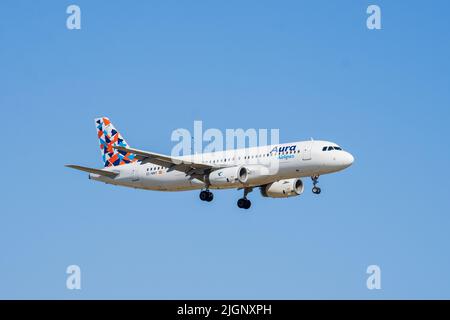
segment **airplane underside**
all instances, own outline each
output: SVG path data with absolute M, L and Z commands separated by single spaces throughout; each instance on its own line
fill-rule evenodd
M 291 171 L 290 174 L 286 173 L 280 173 L 275 176 L 268 177 L 258 183 L 248 184 L 212 185 L 208 185 L 204 182 L 198 179 L 189 179 L 187 176 L 176 180 L 166 179 L 136 179 L 133 181 L 125 181 L 115 180 L 94 174 L 90 174 L 90 179 L 110 184 L 132 188 L 152 191 L 175 192 L 201 190 L 199 196 L 200 200 L 208 202 L 212 201 L 215 195 L 209 190 L 215 190 L 234 189 L 243 190 L 243 197 L 238 200 L 237 204 L 239 208 L 250 209 L 251 203 L 247 196 L 255 188 L 261 188 L 261 193 L 266 197 L 268 196 L 264 194 L 264 188 L 272 184 L 280 181 L 299 180 L 302 178 L 311 176 L 314 184 L 313 193 L 318 194 L 321 192 L 320 188 L 316 187 L 318 176 L 311 173 L 313 171 L 305 171 L 302 176 L 297 171 L 294 176 Z M 301 182 L 301 191 L 279 196 L 269 196 L 272 197 L 282 198 L 301 194 L 303 191 L 303 182 Z

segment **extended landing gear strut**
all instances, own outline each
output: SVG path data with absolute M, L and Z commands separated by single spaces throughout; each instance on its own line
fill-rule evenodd
M 316 176 L 312 176 L 311 178 L 313 182 L 313 186 L 312 191 L 314 194 L 320 194 L 321 192 L 321 188 L 316 186 L 318 184 L 318 180 L 319 176 L 317 174 Z
M 244 188 L 244 194 L 243 198 L 241 198 L 237 201 L 237 205 L 239 208 L 248 209 L 249 209 L 251 205 L 251 201 L 247 199 L 247 195 L 254 189 L 251 188 Z
M 212 192 L 208 191 L 210 190 L 208 189 L 201 191 L 199 195 L 200 200 L 210 202 L 212 201 L 214 197 Z

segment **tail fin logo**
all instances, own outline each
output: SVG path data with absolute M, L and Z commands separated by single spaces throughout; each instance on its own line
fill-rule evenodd
M 118 146 L 127 147 L 128 145 L 124 139 L 121 135 L 116 129 L 108 118 L 104 117 L 95 119 L 95 120 L 102 158 L 104 165 L 104 167 L 117 166 L 137 161 L 134 154 L 128 153 L 123 151 L 119 151 L 113 148 L 113 146 Z

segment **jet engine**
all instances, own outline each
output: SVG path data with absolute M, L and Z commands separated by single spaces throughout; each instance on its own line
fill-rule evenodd
M 247 179 L 247 171 L 244 167 L 240 166 L 233 166 L 235 167 L 230 167 L 216 170 L 211 172 L 208 177 L 209 182 L 211 186 L 218 187 L 228 187 L 243 184 Z
M 263 165 L 255 164 L 251 164 L 243 166 L 241 169 L 242 173 L 242 183 L 249 186 L 254 186 L 261 185 L 273 180 L 273 175 L 271 175 L 268 167 Z
M 260 191 L 261 189 L 261 193 L 264 197 L 279 198 L 283 198 L 297 196 L 302 194 L 304 190 L 304 185 L 301 179 L 297 178 L 281 180 L 265 185 L 266 186 L 261 186 Z

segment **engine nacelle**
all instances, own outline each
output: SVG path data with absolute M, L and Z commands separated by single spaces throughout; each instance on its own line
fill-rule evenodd
M 261 187 L 261 193 L 264 197 L 279 198 L 283 198 L 297 196 L 302 194 L 304 190 L 304 185 L 301 179 L 297 178 L 292 179 L 280 180 Z
M 240 166 L 236 166 L 234 167 L 230 167 L 216 170 L 210 173 L 208 177 L 209 182 L 211 186 L 218 187 L 228 187 L 243 184 L 247 179 L 247 171 L 244 167 Z
M 241 181 L 243 184 L 251 186 L 264 184 L 272 180 L 273 180 L 273 176 L 270 175 L 269 168 L 263 165 L 253 164 L 249 164 L 251 165 L 246 165 L 241 167 L 241 177 L 242 177 Z

